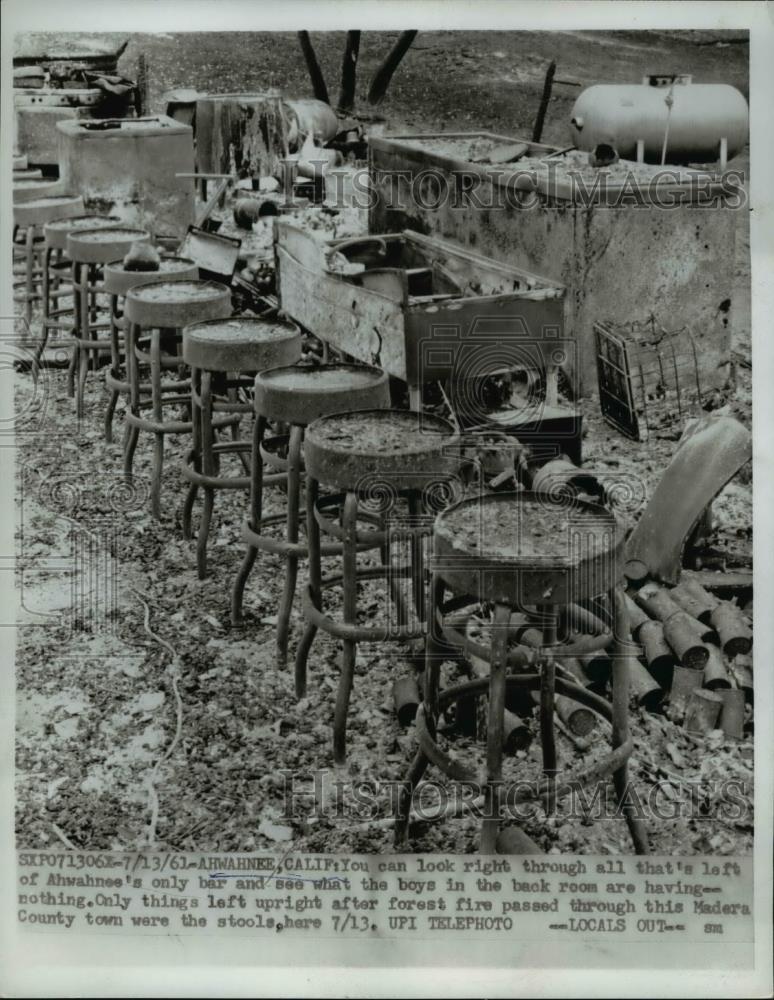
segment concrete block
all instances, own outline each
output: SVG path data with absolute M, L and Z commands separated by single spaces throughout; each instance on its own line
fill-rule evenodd
M 82 195 L 88 210 L 104 214 L 116 214 L 127 224 L 144 228 L 156 235 L 182 236 L 194 219 L 194 184 L 191 178 L 177 178 L 176 173 L 192 173 L 194 166 L 193 133 L 191 128 L 163 115 L 148 119 L 122 119 L 114 129 L 92 129 L 85 122 L 65 121 L 60 124 L 59 149 L 60 177 L 68 190 Z

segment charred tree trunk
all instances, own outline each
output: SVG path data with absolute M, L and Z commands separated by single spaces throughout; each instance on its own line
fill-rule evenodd
M 419 31 L 411 30 L 402 32 L 392 49 L 385 58 L 374 75 L 368 94 L 368 100 L 371 105 L 377 105 L 383 100 L 391 80 L 400 63 L 416 37 Z
M 315 53 L 308 31 L 298 31 L 298 37 L 310 77 L 315 98 L 324 102 L 330 104 L 327 88 L 324 77 Z
M 347 31 L 347 38 L 345 51 L 342 64 L 341 83 L 337 109 L 341 112 L 348 112 L 353 108 L 355 101 L 356 79 L 361 31 Z

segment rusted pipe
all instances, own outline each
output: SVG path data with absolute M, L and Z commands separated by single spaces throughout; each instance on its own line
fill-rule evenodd
M 711 611 L 710 620 L 713 627 L 717 630 L 723 651 L 727 656 L 732 657 L 749 653 L 752 646 L 752 633 L 739 609 L 733 604 L 729 602 L 721 602 Z
M 684 667 L 700 670 L 704 669 L 709 657 L 708 647 L 700 641 L 693 624 L 693 619 L 683 611 L 679 611 L 664 622 L 664 637 Z
M 670 710 L 675 716 L 680 717 L 684 715 L 690 698 L 694 690 L 701 688 L 703 677 L 703 671 L 682 666 L 678 664 L 674 669 L 669 702 Z
M 650 618 L 664 622 L 681 609 L 679 605 L 672 599 L 667 588 L 651 583 L 638 590 L 634 597 L 635 602 L 647 613 Z
M 709 657 L 704 669 L 703 680 L 704 687 L 713 690 L 731 687 L 728 671 L 721 652 L 717 647 L 708 645 Z
M 728 688 L 718 692 L 723 702 L 720 713 L 719 728 L 721 728 L 727 737 L 737 740 L 743 739 L 744 733 L 744 720 L 745 698 L 744 692 L 738 688 Z
M 754 690 L 753 669 L 753 658 L 751 654 L 736 656 L 729 665 L 730 671 L 737 685 L 745 694 L 746 699 L 751 702 L 753 699 Z
M 684 721 L 684 729 L 694 732 L 706 733 L 715 728 L 723 702 L 720 695 L 705 689 L 695 689 L 692 693 L 689 700 Z
M 655 711 L 660 705 L 664 697 L 664 692 L 659 684 L 635 655 L 630 655 L 625 658 L 625 665 L 628 675 L 630 689 L 632 696 L 636 698 L 638 704 L 650 711 Z
M 643 624 L 651 620 L 647 612 L 626 594 L 625 597 L 625 602 L 629 619 L 631 634 L 633 638 L 639 638 L 638 634 L 640 629 Z
M 639 633 L 638 638 L 643 647 L 645 657 L 649 671 L 664 688 L 669 686 L 676 661 L 674 654 L 664 637 L 663 625 L 659 622 L 650 620 L 642 624 Z
M 400 725 L 406 727 L 414 721 L 420 702 L 420 694 L 415 676 L 405 676 L 396 680 L 393 685 L 392 694 L 395 713 Z
M 536 855 L 544 853 L 536 843 L 520 828 L 516 826 L 508 826 L 500 830 L 495 845 L 496 853 L 511 855 Z
M 628 715 L 629 683 L 630 675 L 627 662 L 629 658 L 630 634 L 627 617 L 626 604 L 623 591 L 620 587 L 616 587 L 613 593 L 613 616 L 615 637 L 612 660 L 612 742 L 614 749 L 629 741 Z M 635 849 L 636 854 L 650 854 L 646 830 L 643 823 L 635 815 L 628 784 L 628 768 L 626 760 L 620 766 L 614 773 L 613 779 L 620 805 L 623 809 Z
M 670 591 L 670 596 L 682 609 L 705 625 L 709 623 L 711 614 L 718 602 L 697 585 L 699 590 L 704 592 L 706 599 L 695 593 L 684 584 L 686 583 L 682 582 Z

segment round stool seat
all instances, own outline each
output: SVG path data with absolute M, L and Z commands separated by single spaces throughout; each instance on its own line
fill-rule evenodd
M 67 237 L 67 253 L 74 262 L 85 264 L 101 264 L 113 261 L 126 254 L 134 243 L 140 242 L 146 244 L 150 242 L 150 235 L 146 230 L 117 226 L 71 231 Z
M 127 321 L 144 327 L 159 328 L 182 328 L 198 321 L 225 318 L 231 314 L 231 293 L 228 287 L 218 282 L 201 280 L 181 281 L 169 281 L 162 280 L 134 286 L 126 295 L 124 314 Z
M 613 513 L 600 505 L 576 500 L 561 502 L 532 492 L 492 494 L 463 500 L 437 515 L 434 532 L 435 570 L 455 593 L 473 595 L 481 600 L 518 605 L 571 603 L 609 591 L 623 576 L 624 527 Z
M 50 196 L 56 196 L 62 193 L 60 181 L 53 181 L 43 178 L 25 178 L 13 181 L 13 204 L 16 205 Z
M 183 332 L 183 360 L 192 367 L 205 370 L 223 372 L 251 372 L 294 363 L 301 357 L 301 331 L 295 324 L 275 319 L 251 318 L 232 318 L 223 320 L 217 319 L 188 326 Z
M 84 211 L 84 204 L 81 196 L 57 196 L 51 197 L 38 198 L 14 206 L 14 223 L 19 226 L 39 226 L 57 219 L 63 219 L 82 215 Z
M 167 281 L 198 280 L 198 266 L 189 258 L 168 255 L 161 258 L 160 268 L 157 272 L 125 270 L 123 263 L 123 258 L 106 264 L 104 270 L 103 285 L 105 292 L 114 295 L 124 295 L 132 288 L 140 284 L 146 284 L 156 280 Z
M 333 485 L 343 490 L 359 490 L 371 488 L 375 481 L 387 480 L 392 488 L 417 490 L 430 483 L 456 474 L 459 466 L 459 435 L 451 424 L 443 418 L 410 410 L 383 409 L 331 414 L 309 424 L 305 440 L 305 463 L 308 474 L 321 482 Z
M 43 179 L 43 175 L 41 169 L 31 168 L 13 168 L 13 179 L 14 183 L 18 181 L 32 179 Z
M 255 380 L 254 404 L 256 413 L 274 421 L 303 425 L 330 414 L 359 409 L 372 409 L 381 405 L 389 407 L 389 380 L 387 374 L 373 367 L 341 363 L 317 368 L 296 365 L 259 372 Z
M 47 244 L 51 249 L 65 251 L 67 247 L 67 239 L 70 233 L 80 230 L 90 230 L 102 228 L 115 228 L 120 222 L 119 216 L 104 216 L 76 215 L 78 216 L 57 219 L 44 224 L 44 236 Z

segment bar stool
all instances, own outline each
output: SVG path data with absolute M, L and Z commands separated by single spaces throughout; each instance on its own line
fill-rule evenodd
M 24 293 L 15 300 L 25 302 L 24 312 L 27 322 L 31 322 L 32 304 L 42 297 L 44 318 L 51 305 L 51 291 L 47 281 L 44 232 L 42 227 L 53 220 L 80 215 L 84 210 L 82 197 L 58 196 L 30 200 L 13 206 L 14 226 L 14 242 L 17 247 L 23 246 L 23 252 L 17 256 L 17 261 L 23 262 L 22 279 L 14 283 L 16 287 L 24 287 Z M 35 291 L 35 287 L 41 287 L 40 295 Z
M 43 295 L 43 314 L 41 328 L 41 335 L 37 349 L 35 363 L 39 364 L 49 340 L 49 331 L 66 331 L 71 337 L 67 344 L 71 349 L 71 378 L 75 359 L 76 347 L 72 340 L 74 333 L 74 303 L 62 305 L 62 299 L 72 298 L 72 263 L 67 255 L 67 235 L 76 230 L 116 227 L 121 222 L 118 216 L 77 215 L 69 218 L 57 219 L 47 223 L 43 226 L 44 244 L 42 265 Z M 51 289 L 50 297 L 46 289 Z
M 145 230 L 118 226 L 113 228 L 77 229 L 67 233 L 67 252 L 72 262 L 72 285 L 75 321 L 75 356 L 73 368 L 78 370 L 76 397 L 76 411 L 78 418 L 82 418 L 86 377 L 90 361 L 94 371 L 98 368 L 100 355 L 111 351 L 111 337 L 101 337 L 100 333 L 110 329 L 110 321 L 97 319 L 99 312 L 99 298 L 106 294 L 102 281 L 103 265 L 126 254 L 135 242 L 150 243 L 150 234 Z
M 305 515 L 300 506 L 301 482 L 304 467 L 302 449 L 307 425 L 324 415 L 341 411 L 345 406 L 355 410 L 390 406 L 388 375 L 377 369 L 361 365 L 340 363 L 317 367 L 302 365 L 276 368 L 257 374 L 254 385 L 254 406 L 256 418 L 253 427 L 249 515 L 242 527 L 242 538 L 248 545 L 232 590 L 232 623 L 241 625 L 244 589 L 259 550 L 277 554 L 285 558 L 284 588 L 278 611 L 277 632 L 277 664 L 280 669 L 286 665 L 290 617 L 295 594 L 299 559 L 308 556 L 307 544 L 299 541 L 299 523 Z M 263 488 L 278 482 L 287 483 L 287 505 L 284 513 L 264 517 L 263 512 Z M 265 528 L 281 520 L 285 521 L 285 539 L 277 539 L 267 534 Z M 288 433 L 265 438 L 268 421 L 290 426 Z M 336 555 L 342 552 L 339 542 L 323 546 L 322 555 Z M 264 473 L 264 464 L 279 472 L 268 476 Z
M 458 434 L 448 421 L 417 411 L 384 409 L 325 416 L 308 426 L 304 446 L 307 481 L 307 528 L 309 555 L 309 583 L 304 595 L 303 609 L 307 625 L 296 655 L 296 686 L 299 697 L 305 693 L 308 656 L 318 627 L 343 641 L 342 665 L 334 718 L 333 752 L 336 763 L 343 763 L 346 753 L 346 722 L 355 669 L 357 642 L 416 639 L 424 636 L 425 600 L 423 541 L 433 530 L 427 514 L 445 504 L 461 484 L 457 475 L 461 462 Z M 360 580 L 386 578 L 397 609 L 396 622 L 367 626 L 357 624 L 357 587 Z M 342 545 L 342 573 L 322 579 L 320 531 L 337 539 Z M 323 612 L 323 592 L 339 585 L 343 591 L 343 622 Z M 410 624 L 399 594 L 400 579 L 411 579 L 417 624 Z M 382 566 L 357 569 L 357 551 L 359 546 L 381 549 Z M 391 541 L 408 540 L 411 548 L 410 565 L 394 565 L 391 555 Z M 383 522 L 378 529 L 358 529 L 359 508 L 378 510 Z M 341 492 L 319 498 L 319 483 L 326 484 Z M 398 509 L 404 504 L 407 514 Z
M 45 178 L 20 178 L 13 180 L 12 194 L 13 204 L 16 205 L 46 197 L 62 195 L 62 183 L 58 180 L 53 181 Z
M 151 504 L 153 517 L 161 519 L 161 490 L 165 435 L 192 433 L 193 424 L 190 419 L 166 419 L 164 408 L 174 405 L 190 408 L 190 379 L 181 377 L 168 381 L 161 381 L 164 370 L 180 370 L 184 363 L 180 353 L 183 328 L 197 321 L 226 318 L 231 312 L 230 290 L 227 286 L 211 281 L 168 281 L 162 280 L 134 286 L 126 294 L 124 303 L 125 353 L 130 389 L 130 407 L 125 417 L 128 428 L 124 452 L 124 473 L 131 480 L 134 455 L 141 429 L 154 435 L 151 481 Z M 150 396 L 142 399 L 141 364 L 147 370 L 151 389 Z M 234 423 L 233 415 L 225 414 L 213 418 L 213 426 L 219 428 Z M 148 416 L 143 415 L 144 410 L 151 410 Z
M 237 391 L 252 388 L 254 379 L 247 374 L 296 362 L 301 356 L 302 334 L 295 324 L 264 316 L 213 320 L 188 326 L 183 331 L 183 358 L 191 370 L 191 402 L 194 441 L 186 456 L 181 470 L 189 485 L 183 513 L 183 532 L 186 539 L 192 538 L 191 516 L 198 489 L 203 488 L 204 500 L 197 541 L 197 567 L 200 580 L 207 576 L 206 550 L 216 489 L 249 490 L 250 475 L 221 475 L 220 458 L 230 454 L 239 456 L 244 468 L 250 469 L 245 457 L 252 447 L 249 439 L 238 437 L 238 424 L 232 425 L 233 440 L 216 443 L 213 421 L 216 413 L 240 415 L 252 413 L 254 404 L 237 400 Z
M 508 494 L 497 493 L 464 500 L 439 514 L 434 525 L 430 619 L 426 648 L 424 699 L 416 718 L 419 748 L 399 797 L 394 840 L 399 847 L 405 844 L 412 794 L 430 762 L 455 780 L 485 785 L 485 808 L 480 844 L 481 853 L 494 854 L 502 810 L 502 744 L 506 688 L 518 686 L 540 691 L 540 729 L 545 780 L 541 796 L 552 804 L 556 794 L 557 759 L 553 722 L 555 693 L 561 694 L 593 709 L 612 722 L 612 751 L 606 762 L 594 764 L 596 773 L 612 772 L 617 793 L 637 853 L 648 853 L 647 836 L 640 821 L 634 816 L 628 791 L 627 762 L 634 746 L 628 730 L 628 657 L 631 647 L 622 585 L 624 530 L 614 514 L 599 505 L 578 501 L 561 502 L 542 495 L 525 492 Z M 556 676 L 553 647 L 556 643 L 556 607 L 608 593 L 614 610 L 613 687 L 612 704 L 577 684 Z M 477 653 L 490 662 L 490 675 L 439 692 L 440 665 L 450 647 L 459 649 L 465 641 L 446 616 L 452 605 L 459 610 L 461 596 L 495 605 L 490 647 Z M 444 751 L 438 744 L 437 723 L 441 711 L 459 698 L 489 694 L 486 765 L 482 776 Z M 537 656 L 538 672 L 507 674 L 509 626 L 512 612 L 534 604 L 545 621 L 544 646 Z M 444 604 L 447 587 L 456 598 Z
M 104 429 L 106 442 L 111 443 L 113 439 L 112 430 L 113 417 L 119 397 L 123 394 L 128 402 L 130 388 L 124 350 L 123 298 L 131 287 L 157 280 L 169 281 L 198 280 L 198 266 L 188 258 L 167 255 L 162 257 L 159 270 L 154 272 L 125 270 L 122 259 L 107 263 L 104 268 L 103 283 L 104 292 L 110 295 L 109 318 L 111 363 L 105 374 L 105 383 L 110 393 L 110 397 L 105 415 Z M 150 392 L 150 384 L 140 385 L 140 392 Z

